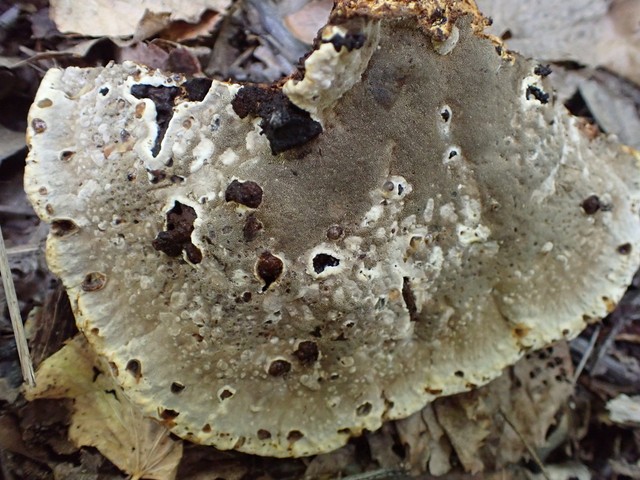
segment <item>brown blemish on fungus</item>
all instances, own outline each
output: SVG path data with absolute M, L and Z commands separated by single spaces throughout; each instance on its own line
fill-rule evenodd
M 184 250 L 190 262 L 197 264 L 201 262 L 203 257 L 201 251 L 192 243 L 191 236 L 197 216 L 194 208 L 176 201 L 173 208 L 167 212 L 166 230 L 160 232 L 152 242 L 152 246 L 157 250 L 162 252 L 171 257 L 178 257 Z
M 263 228 L 263 224 L 251 213 L 247 218 L 244 225 L 243 230 L 243 237 L 246 242 L 250 242 L 256 239 Z
M 293 352 L 293 356 L 294 356 L 299 360 L 302 365 L 307 366 L 311 365 L 318 360 L 319 356 L 319 350 L 316 342 L 308 341 L 304 341 L 299 343 L 298 348 Z
M 172 382 L 171 386 L 170 388 L 172 393 L 177 394 L 181 393 L 185 388 L 185 387 L 182 383 L 178 382 Z
M 603 206 L 598 196 L 596 195 L 591 195 L 584 200 L 581 205 L 583 210 L 588 215 L 592 215 L 599 211 Z
M 102 273 L 98 272 L 91 272 L 85 276 L 81 286 L 82 290 L 86 292 L 92 292 L 97 291 L 101 289 L 105 286 L 107 279 L 106 275 Z
M 372 404 L 369 402 L 365 402 L 357 407 L 356 412 L 357 416 L 365 416 L 369 414 L 372 410 Z
M 128 361 L 126 367 L 125 366 L 126 371 L 130 373 L 134 378 L 137 382 L 139 381 L 142 376 L 142 369 L 140 361 L 136 359 L 133 359 Z
M 303 438 L 304 434 L 301 432 L 297 430 L 293 430 L 289 432 L 287 436 L 287 440 L 291 442 L 295 442 Z
M 259 440 L 263 440 L 263 441 L 271 438 L 272 435 L 271 434 L 268 430 L 263 429 L 259 429 L 257 432 L 257 436 Z
M 235 394 L 230 390 L 225 388 L 225 389 L 222 390 L 219 395 L 220 400 L 223 401 L 227 399 L 232 397 Z
M 60 237 L 65 237 L 77 232 L 79 229 L 77 225 L 72 220 L 66 219 L 57 219 L 52 221 L 51 226 L 51 231 L 53 236 Z
M 47 127 L 46 122 L 43 120 L 39 118 L 34 118 L 31 123 L 32 128 L 36 134 L 40 134 L 46 131 Z
M 631 253 L 632 249 L 632 245 L 629 243 L 625 243 L 617 247 L 617 252 L 622 255 L 628 255 Z
M 322 131 L 322 126 L 316 121 L 312 119 L 309 113 L 293 104 L 289 98 L 282 93 L 277 86 L 270 88 L 265 88 L 253 85 L 248 85 L 239 90 L 232 102 L 233 109 L 240 118 L 251 116 L 261 117 L 260 127 L 270 143 L 272 154 L 275 155 L 305 144 L 317 137 Z
M 256 264 L 256 274 L 264 283 L 262 290 L 264 292 L 280 277 L 284 269 L 284 265 L 281 259 L 267 251 L 265 251 L 260 255 Z
M 291 369 L 291 363 L 285 360 L 279 359 L 271 362 L 268 369 L 268 374 L 275 377 L 279 377 L 283 376 L 288 373 Z
M 342 227 L 338 225 L 331 225 L 327 230 L 327 231 L 326 235 L 329 240 L 333 240 L 334 241 L 340 239 L 344 233 L 344 231 Z
M 156 122 L 158 126 L 158 130 L 154 144 L 151 150 L 152 155 L 156 157 L 160 151 L 162 141 L 168 128 L 169 123 L 173 115 L 173 111 L 175 100 L 181 91 L 178 87 L 170 86 L 156 86 L 139 84 L 131 86 L 131 94 L 138 99 L 150 99 L 154 104 L 156 108 Z
M 259 207 L 262 202 L 263 194 L 263 190 L 256 182 L 250 181 L 241 182 L 237 180 L 233 180 L 228 186 L 225 192 L 225 202 L 234 202 L 254 209 Z

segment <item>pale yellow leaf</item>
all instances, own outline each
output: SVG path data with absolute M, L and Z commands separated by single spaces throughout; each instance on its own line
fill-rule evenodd
M 167 429 L 157 422 L 142 415 L 124 395 L 115 382 L 105 361 L 97 357 L 82 335 L 78 335 L 59 351 L 43 362 L 36 374 L 37 387 L 26 391 L 26 397 L 30 400 L 37 398 L 73 398 L 75 402 L 69 436 L 79 446 L 91 446 L 97 448 L 101 453 L 133 479 L 171 480 L 175 478 L 178 464 L 182 456 L 182 443 L 172 440 Z

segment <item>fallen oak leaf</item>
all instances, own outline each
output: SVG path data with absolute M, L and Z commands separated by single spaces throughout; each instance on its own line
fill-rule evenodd
M 182 456 L 182 443 L 172 440 L 167 429 L 159 423 L 144 416 L 126 397 L 111 375 L 111 370 L 106 361 L 95 354 L 82 335 L 77 335 L 61 349 L 42 363 L 36 374 L 37 387 L 27 389 L 24 394 L 28 400 L 43 398 L 74 398 L 74 411 L 68 437 L 77 445 L 94 447 L 119 468 L 130 475 L 132 479 L 173 480 L 176 475 L 178 464 Z

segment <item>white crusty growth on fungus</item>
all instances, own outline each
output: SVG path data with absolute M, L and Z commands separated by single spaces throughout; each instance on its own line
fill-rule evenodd
M 480 33 L 484 21 L 468 1 L 435 0 L 418 2 L 341 1 L 299 75 L 271 87 L 183 79 L 130 63 L 101 68 L 49 70 L 30 112 L 26 189 L 39 215 L 52 225 L 47 254 L 51 269 L 63 279 L 74 305 L 80 330 L 109 362 L 128 396 L 147 414 L 162 420 L 180 437 L 222 448 L 273 456 L 303 456 L 333 450 L 364 429 L 376 430 L 384 420 L 408 416 L 435 398 L 483 385 L 529 350 L 578 333 L 588 322 L 604 316 L 621 297 L 640 261 L 639 181 L 638 155 L 602 137 L 591 139 L 554 99 L 536 63 L 504 54 L 499 44 Z M 446 43 L 453 30 L 458 40 Z

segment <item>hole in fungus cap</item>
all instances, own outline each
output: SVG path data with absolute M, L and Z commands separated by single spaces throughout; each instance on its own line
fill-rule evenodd
M 53 69 L 45 76 L 30 114 L 28 132 L 30 149 L 24 185 L 39 216 L 53 224 L 47 252 L 51 269 L 64 280 L 81 313 L 81 328 L 101 332 L 88 338 L 99 353 L 108 356 L 128 397 L 179 435 L 218 447 L 278 457 L 311 455 L 341 447 L 351 435 L 379 428 L 383 420 L 408 416 L 436 397 L 455 393 L 487 383 L 526 351 L 578 333 L 588 319 L 604 316 L 628 285 L 640 259 L 639 173 L 633 153 L 603 136 L 589 140 L 554 97 L 538 65 L 511 53 L 479 33 L 486 21 L 467 1 L 441 0 L 399 1 L 339 0 L 299 74 L 272 86 L 242 86 L 216 81 L 193 82 L 131 63 L 100 68 Z

